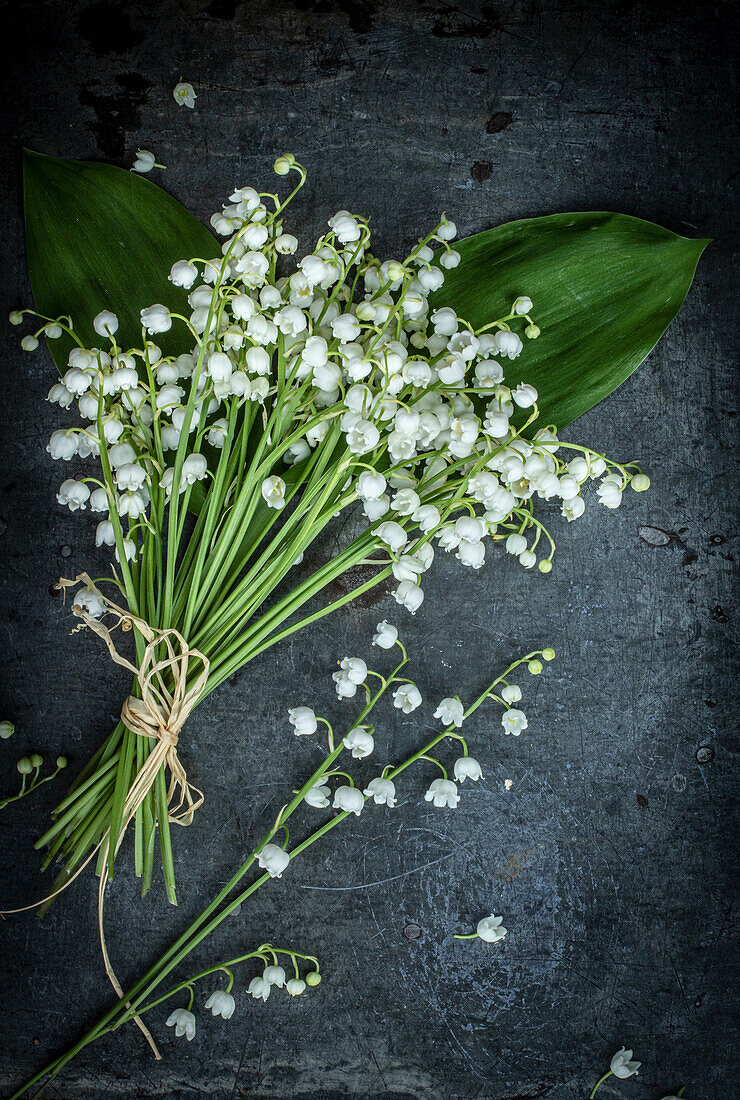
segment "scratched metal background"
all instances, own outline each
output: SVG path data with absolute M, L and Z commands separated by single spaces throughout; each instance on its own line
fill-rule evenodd
M 338 715 L 329 677 L 335 660 L 350 651 L 368 656 L 371 627 L 385 615 L 401 623 L 428 706 L 407 719 L 387 710 L 380 724 L 378 757 L 395 759 L 423 738 L 437 697 L 460 690 L 467 696 L 530 645 L 553 644 L 560 658 L 526 693 L 531 726 L 520 740 L 504 739 L 485 712 L 466 731 L 487 776 L 452 813 L 419 801 L 427 775 L 409 773 L 396 811 L 373 808 L 294 866 L 198 956 L 205 961 L 268 937 L 319 952 L 326 975 L 322 988 L 296 1001 L 276 995 L 263 1007 L 241 993 L 230 1023 L 199 1016 L 197 1041 L 187 1045 L 153 1019 L 166 1058 L 157 1065 L 133 1028 L 84 1053 L 48 1093 L 60 1097 L 456 1098 L 581 1100 L 622 1043 L 645 1064 L 639 1078 L 605 1085 L 601 1095 L 653 1100 L 686 1084 L 686 1100 L 729 1097 L 732 1077 L 731 818 L 733 479 L 733 205 L 737 146 L 730 4 L 544 0 L 504 3 L 331 0 L 140 3 L 26 1 L 4 6 L 14 33 L 4 41 L 3 311 L 29 298 L 22 237 L 18 147 L 129 165 L 138 145 L 154 150 L 168 171 L 153 176 L 204 218 L 238 184 L 268 185 L 273 157 L 287 147 L 307 163 L 311 178 L 295 216 L 304 242 L 319 232 L 329 212 L 344 206 L 372 215 L 379 251 L 398 255 L 446 207 L 465 235 L 509 219 L 561 210 L 610 208 L 654 220 L 684 234 L 715 237 L 680 316 L 649 360 L 615 395 L 573 427 L 571 435 L 649 468 L 654 488 L 612 514 L 594 506 L 571 528 L 556 520 L 557 568 L 549 578 L 531 576 L 501 556 L 475 576 L 439 555 L 421 615 L 402 616 L 385 590 L 262 657 L 210 699 L 188 726 L 184 756 L 208 798 L 193 827 L 175 837 L 181 905 L 173 912 L 156 889 L 143 902 L 122 868 L 107 905 L 114 966 L 131 980 L 215 893 L 318 752 L 290 735 L 285 708 L 303 701 Z M 56 576 L 103 565 L 90 543 L 91 522 L 56 507 L 59 473 L 43 451 L 59 412 L 43 401 L 54 373 L 48 355 L 22 356 L 10 331 L 3 342 L 0 513 L 2 520 L 2 714 L 18 724 L 14 741 L 0 744 L 3 789 L 14 785 L 14 759 L 34 747 L 82 762 L 113 721 L 127 685 L 93 638 L 69 638 L 70 618 L 48 592 Z M 9 1087 L 74 1040 L 110 1001 L 94 936 L 95 883 L 88 876 L 62 898 L 42 924 L 31 914 L 4 923 L 0 1079 Z M 63 788 L 57 783 L 0 817 L 3 904 L 31 901 L 44 889 L 31 843 Z M 493 909 L 511 930 L 498 948 L 451 938 Z M 181 75 L 197 87 L 197 110 L 177 110 L 170 91 Z

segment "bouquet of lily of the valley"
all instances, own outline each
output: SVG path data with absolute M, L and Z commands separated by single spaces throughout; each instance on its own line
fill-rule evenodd
M 169 900 L 176 900 L 170 823 L 190 824 L 203 796 L 185 772 L 198 773 L 181 732 L 195 705 L 254 657 L 390 577 L 396 602 L 413 614 L 424 600 L 423 578 L 439 550 L 474 572 L 504 551 L 538 575 L 550 573 L 555 548 L 548 517 L 570 522 L 582 515 L 589 497 L 613 510 L 627 488 L 643 491 L 650 482 L 635 463 L 620 463 L 557 433 L 614 387 L 642 360 L 681 305 L 702 246 L 635 219 L 603 214 L 562 215 L 506 226 L 453 245 L 457 228 L 444 214 L 403 259 L 380 260 L 372 252 L 368 219 L 344 210 L 333 215 L 312 250 L 302 249 L 285 220 L 287 208 L 305 182 L 305 170 L 288 154 L 275 161 L 276 175 L 296 183 L 285 197 L 240 186 L 210 222 L 222 245 L 184 209 L 147 181 L 112 168 L 26 154 L 26 192 L 29 262 L 37 309 L 11 314 L 14 325 L 33 315 L 42 326 L 21 341 L 32 352 L 45 334 L 61 374 L 48 393 L 61 415 L 46 450 L 66 468 L 56 499 L 90 525 L 90 539 L 116 559 L 107 576 L 62 578 L 80 627 L 93 629 L 134 679 L 119 722 L 77 778 L 37 845 L 64 865 L 51 897 L 97 854 L 101 884 L 111 875 L 124 834 L 131 827 L 136 870 L 149 888 L 158 845 Z M 352 698 L 364 676 L 348 657 L 334 675 L 339 696 Z M 345 514 L 334 553 L 325 534 Z M 305 717 L 297 710 L 291 717 L 299 733 Z

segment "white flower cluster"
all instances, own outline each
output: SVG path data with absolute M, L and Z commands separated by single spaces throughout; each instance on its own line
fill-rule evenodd
M 256 1000 L 266 1001 L 273 989 L 283 989 L 292 997 L 299 996 L 309 987 L 314 987 L 320 984 L 321 976 L 318 969 L 309 971 L 304 979 L 299 976 L 297 957 L 294 953 L 288 952 L 293 960 L 295 972 L 295 976 L 288 978 L 284 967 L 278 964 L 276 954 L 272 952 L 273 962 L 261 952 L 272 950 L 266 945 L 254 954 L 266 964 L 261 974 L 252 978 L 246 990 Z M 230 976 L 228 989 L 212 992 L 205 1002 L 205 1008 L 211 1011 L 213 1016 L 229 1020 L 233 1015 L 236 1008 L 236 1001 L 231 991 L 234 978 L 228 967 L 223 967 Z M 196 1018 L 192 1010 L 192 997 L 189 1009 L 178 1008 L 174 1010 L 166 1021 L 166 1026 L 174 1028 L 176 1037 L 184 1037 L 190 1042 L 196 1035 Z
M 458 785 L 469 779 L 475 783 L 484 776 L 480 763 L 469 754 L 464 739 L 457 733 L 466 718 L 463 705 L 459 697 L 446 697 L 440 701 L 433 715 L 447 728 L 446 736 L 461 742 L 465 754 L 455 759 L 452 766 L 454 779 L 449 779 L 445 768 L 437 761 L 445 776 L 432 781 L 424 797 L 436 807 L 456 807 L 460 800 Z M 370 798 L 376 805 L 396 806 L 396 785 L 386 776 L 387 767 L 379 777 L 371 779 L 365 788 L 355 786 L 353 780 L 336 788 L 333 794 L 327 783 L 334 773 L 325 773 L 305 792 L 304 801 L 309 806 L 322 809 L 330 807 L 359 816 Z M 504 733 L 518 736 L 529 726 L 525 713 L 513 705 L 522 699 L 522 688 L 504 678 L 497 690 L 487 696 L 504 706 L 501 722 Z M 339 699 L 354 698 L 359 687 L 364 687 L 370 703 L 369 671 L 365 661 L 358 657 L 345 657 L 339 663 L 339 670 L 332 675 Z M 372 726 L 354 724 L 341 742 L 354 759 L 361 760 L 373 754 L 375 746 Z M 394 677 L 391 683 L 399 683 L 392 694 L 393 706 L 406 714 L 413 713 L 422 703 L 422 696 L 416 685 L 405 678 Z M 316 733 L 321 721 L 330 727 L 326 720 L 318 718 L 312 707 L 301 705 L 289 709 L 288 716 L 296 736 L 310 736 Z M 290 854 L 277 845 L 267 844 L 257 856 L 260 863 L 272 877 L 280 877 L 289 863 Z M 377 624 L 373 643 L 387 649 L 398 643 L 398 628 L 384 620 Z M 544 666 L 538 658 L 527 663 L 530 674 L 538 675 Z M 545 661 L 554 659 L 554 649 L 543 650 Z
M 315 462 L 322 446 L 337 472 L 335 511 L 359 500 L 399 582 L 394 598 L 413 614 L 424 600 L 420 581 L 435 557 L 431 539 L 473 570 L 483 566 L 487 544 L 498 541 L 527 568 L 550 572 L 554 543 L 533 511 L 533 500 L 556 501 L 569 522 L 584 513 L 583 487 L 596 479 L 598 499 L 609 508 L 618 508 L 626 485 L 645 490 L 650 482 L 636 467 L 624 467 L 581 447 L 561 443 L 550 427 L 527 433 L 537 416 L 537 390 L 524 382 L 510 389 L 505 380 L 505 363 L 520 356 L 524 343 L 512 326 L 522 323 L 525 339 L 539 336 L 528 296 L 516 298 L 507 315 L 475 331 L 449 307 L 434 308 L 429 301 L 461 256 L 449 246 L 457 230 L 446 218 L 402 260 L 379 261 L 369 250 L 370 234 L 366 220 L 343 209 L 328 220 L 328 230 L 288 274 L 279 265 L 298 251 L 298 240 L 282 225 L 285 202 L 242 186 L 210 223 L 224 239 L 222 255 L 207 262 L 185 259 L 174 264 L 169 280 L 188 291 L 189 316 L 182 318 L 159 303 L 141 310 L 142 347 L 123 349 L 116 344 L 118 320 L 113 312 L 100 312 L 93 324 L 105 347 L 74 347 L 65 374 L 49 391 L 49 401 L 79 411 L 83 425 L 54 431 L 46 450 L 58 461 L 101 457 L 102 477 L 81 476 L 64 480 L 56 499 L 72 510 L 100 513 L 95 542 L 135 559 L 152 500 L 162 511 L 176 488 L 181 495 L 214 474 L 243 406 L 259 406 L 269 436 L 271 467 L 255 489 L 270 509 L 285 509 L 293 493 L 284 476 L 286 468 Z M 176 319 L 189 342 L 180 355 L 165 355 L 150 338 L 169 331 Z M 275 162 L 278 175 L 298 172 L 300 188 L 306 173 L 289 154 Z M 38 334 L 61 335 L 64 318 L 23 339 L 25 347 L 37 346 Z M 342 682 L 351 697 L 354 673 L 347 669 Z

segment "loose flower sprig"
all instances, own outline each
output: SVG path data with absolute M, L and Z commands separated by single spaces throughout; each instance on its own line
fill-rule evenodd
M 489 547 L 501 546 L 525 568 L 550 573 L 556 544 L 533 505 L 556 501 L 569 523 L 585 511 L 584 489 L 593 481 L 601 504 L 616 509 L 628 484 L 642 492 L 650 483 L 634 463 L 623 464 L 557 437 L 555 426 L 536 427 L 538 393 L 531 384 L 505 385 L 505 363 L 520 356 L 526 340 L 539 338 L 531 298 L 520 294 L 501 317 L 475 330 L 449 307 L 433 308 L 429 300 L 461 257 L 451 246 L 457 228 L 444 216 L 404 259 L 380 261 L 371 253 L 368 220 L 343 210 L 328 220 L 328 230 L 288 274 L 281 265 L 298 252 L 298 239 L 284 228 L 284 211 L 304 184 L 306 172 L 289 154 L 274 162 L 277 175 L 298 177 L 288 198 L 239 187 L 210 224 L 225 239 L 220 257 L 186 257 L 173 265 L 169 280 L 189 294 L 182 314 L 157 303 L 141 309 L 142 346 L 126 349 L 117 344 L 118 316 L 108 308 L 93 320 L 102 347 L 84 347 L 70 317 L 48 318 L 21 342 L 28 351 L 66 332 L 74 341 L 67 370 L 49 392 L 49 401 L 79 412 L 83 424 L 54 431 L 46 450 L 60 462 L 96 460 L 100 468 L 62 481 L 56 500 L 73 511 L 98 513 L 95 543 L 112 549 L 119 568 L 109 580 L 119 588 L 131 612 L 157 631 L 176 629 L 210 664 L 202 699 L 264 650 L 393 576 L 397 603 L 414 614 L 425 599 L 422 580 L 439 547 L 473 570 L 483 566 Z M 127 797 L 154 746 L 120 722 L 80 776 L 37 845 L 49 848 L 44 865 L 63 859 L 66 882 L 107 836 L 107 869 L 112 876 Z M 165 775 L 159 773 L 133 820 L 135 868 L 149 889 L 158 834 L 168 898 L 176 900 Z M 306 575 L 298 565 L 340 512 L 361 505 L 367 526 L 327 562 Z M 375 568 L 371 577 L 317 610 L 302 610 L 339 577 L 363 564 Z M 106 612 L 97 592 L 82 588 L 73 607 L 96 618 Z M 182 354 L 164 355 L 153 339 L 177 326 Z M 412 687 L 400 689 L 394 702 L 408 714 L 416 703 Z M 192 107 L 190 85 L 177 85 L 177 101 Z M 508 733 L 525 729 L 515 710 L 509 712 Z M 20 309 L 9 318 L 16 325 L 34 311 Z M 445 799 L 443 777 L 429 799 Z M 142 658 L 144 640 L 135 629 L 137 660 Z M 351 698 L 352 676 L 338 679 Z
M 67 767 L 68 762 L 66 757 L 62 755 L 57 757 L 55 771 L 40 779 L 40 770 L 43 765 L 43 756 L 37 752 L 30 755 L 22 757 L 17 761 L 16 768 L 21 776 L 21 786 L 18 793 L 0 800 L 0 810 L 12 803 L 24 798 L 44 784 L 54 779 L 60 771 Z M 0 731 L 0 736 L 7 737 L 11 735 Z M 11 725 L 9 722 L 2 725 Z
M 335 736 L 332 724 L 306 706 L 290 708 L 289 720 L 296 736 L 315 736 L 326 730 L 328 754 L 278 814 L 276 820 L 214 900 L 147 973 L 128 991 L 76 1045 L 41 1071 L 13 1095 L 14 1100 L 43 1078 L 53 1079 L 71 1059 L 85 1047 L 185 989 L 190 989 L 189 1007 L 175 1010 L 166 1021 L 181 1035 L 191 1039 L 195 1033 L 193 984 L 218 970 L 230 971 L 239 962 L 260 956 L 267 966 L 261 975 L 254 978 L 247 989 L 253 997 L 265 1000 L 283 975 L 268 968 L 277 967 L 277 959 L 268 955 L 273 949 L 266 945 L 249 954 L 218 964 L 176 984 L 165 994 L 154 995 L 169 974 L 202 942 L 261 887 L 291 870 L 296 858 L 348 818 L 363 813 L 368 804 L 393 809 L 397 803 L 395 780 L 412 765 L 432 766 L 447 771 L 438 749 L 453 742 L 458 753 L 453 765 L 463 760 L 476 764 L 475 773 L 458 774 L 459 783 L 482 778 L 482 770 L 469 754 L 467 743 L 458 730 L 484 702 L 502 703 L 502 690 L 516 670 L 526 667 L 535 676 L 543 669 L 540 659 L 551 660 L 555 655 L 551 649 L 535 651 L 513 662 L 460 715 L 457 708 L 443 729 L 398 765 L 386 765 L 379 775 L 365 782 L 350 770 L 352 759 L 364 759 L 374 752 L 373 728 L 365 721 L 385 693 L 413 685 L 402 673 L 409 660 L 397 634 L 394 643 L 403 656 L 388 676 L 369 669 L 361 658 L 345 658 L 339 669 L 355 676 L 367 702 L 342 736 Z M 333 816 L 298 843 L 290 844 L 288 821 L 305 805 L 316 809 L 334 808 Z M 456 781 L 433 779 L 425 796 L 442 791 L 443 797 L 433 797 L 435 806 L 455 808 L 460 798 Z M 297 959 L 311 962 L 316 967 L 305 976 L 306 985 L 317 985 L 320 977 L 317 959 L 287 950 L 293 957 L 297 981 L 301 981 Z M 210 1010 L 232 1012 L 231 1002 L 214 994 L 209 999 Z M 378 624 L 375 636 L 387 641 L 396 629 L 385 622 Z M 256 863 L 265 872 L 245 888 L 241 882 Z M 358 758 L 356 735 L 361 732 L 369 735 Z M 351 759 L 346 769 L 335 766 L 343 753 Z M 347 781 L 336 786 L 331 801 L 331 785 L 339 776 Z M 447 711 L 448 698 L 437 709 Z M 369 676 L 379 683 L 372 691 Z M 231 974 L 226 992 L 230 995 L 232 984 Z M 303 992 L 296 985 L 287 992 Z
M 492 915 L 483 918 L 478 922 L 475 933 L 455 934 L 454 938 L 459 940 L 480 939 L 486 942 L 492 943 L 499 942 L 507 935 L 508 931 L 503 925 L 503 917 Z
M 621 1079 L 625 1079 L 637 1074 L 642 1063 L 637 1061 L 632 1060 L 633 1054 L 632 1050 L 623 1047 L 613 1055 L 610 1064 L 610 1068 L 597 1082 L 593 1088 L 589 1096 L 589 1100 L 593 1100 L 597 1091 L 600 1087 L 609 1077 L 614 1076 Z

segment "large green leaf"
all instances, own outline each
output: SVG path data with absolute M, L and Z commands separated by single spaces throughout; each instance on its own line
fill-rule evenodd
M 117 340 L 124 347 L 141 345 L 140 309 L 157 302 L 181 312 L 187 307 L 186 292 L 169 282 L 167 276 L 175 260 L 196 256 L 211 258 L 221 250 L 209 231 L 176 200 L 142 176 L 102 163 L 58 159 L 24 150 L 24 189 L 28 267 L 37 311 L 51 317 L 70 313 L 76 331 L 86 346 L 99 346 L 101 338 L 94 333 L 91 320 L 104 308 L 117 313 L 120 323 Z M 171 332 L 155 339 L 167 355 L 189 349 L 181 346 L 185 329 L 175 326 Z M 48 344 L 58 366 L 65 370 L 72 341 L 66 337 Z
M 477 328 L 505 314 L 516 296 L 527 295 L 534 301 L 534 318 L 543 332 L 536 341 L 525 340 L 524 350 L 517 361 L 505 363 L 507 385 L 527 380 L 538 389 L 542 423 L 553 422 L 561 429 L 614 391 L 646 357 L 680 309 L 691 284 L 697 262 L 708 241 L 686 239 L 647 221 L 615 213 L 587 211 L 516 221 L 462 240 L 456 246 L 463 258 L 459 266 L 446 274 L 445 284 L 435 296 L 434 306 L 448 305 Z

